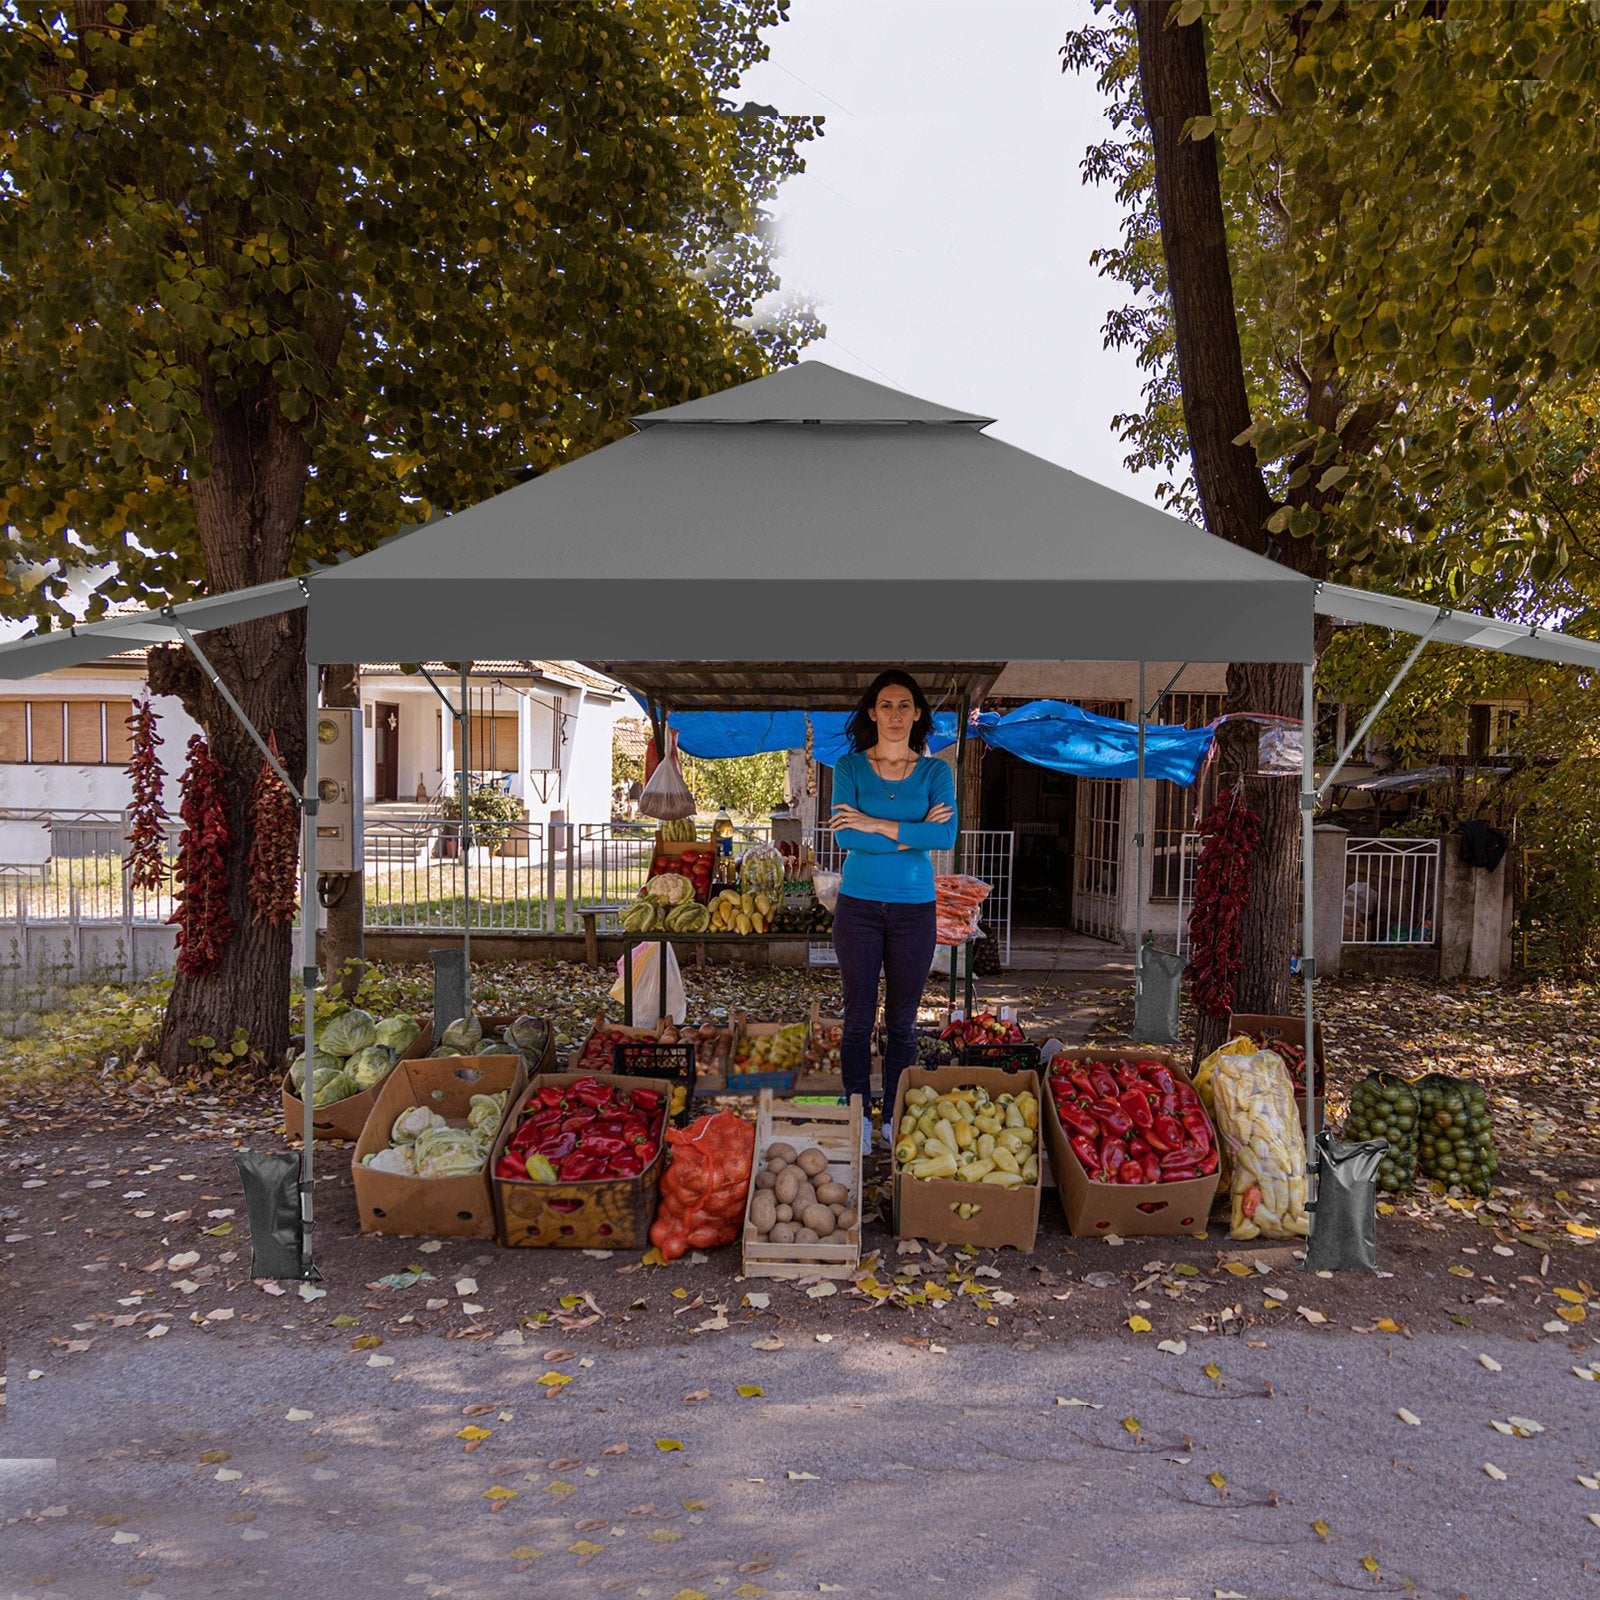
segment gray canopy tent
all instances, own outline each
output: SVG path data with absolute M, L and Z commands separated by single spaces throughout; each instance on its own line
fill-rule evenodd
M 1313 629 L 1317 613 L 1421 635 L 1409 659 L 1321 787 L 1327 786 L 1430 638 L 1595 668 L 1600 644 L 1314 581 L 982 433 L 991 420 L 931 403 L 809 361 L 710 397 L 637 417 L 630 436 L 469 509 L 393 538 L 367 554 L 299 578 L 0 646 L 0 678 L 105 658 L 137 642 L 180 641 L 206 662 L 195 632 L 302 605 L 308 607 L 308 769 L 303 789 L 303 905 L 313 905 L 318 664 L 397 658 L 462 662 L 525 651 L 594 662 L 643 693 L 660 713 L 714 702 L 805 708 L 848 698 L 878 662 L 936 663 L 972 696 L 1004 659 L 1140 660 L 1147 654 L 1195 662 L 1277 661 L 1303 664 L 1305 727 L 1314 726 Z M 1310 738 L 1303 740 L 1304 997 L 1308 1053 L 1314 1014 L 1311 827 L 1319 792 Z M 314 926 L 303 916 L 306 1039 L 313 1035 Z M 309 1269 L 312 1141 L 304 1141 L 301 1187 Z M 1314 1105 L 1306 1098 L 1308 1161 L 1315 1163 Z

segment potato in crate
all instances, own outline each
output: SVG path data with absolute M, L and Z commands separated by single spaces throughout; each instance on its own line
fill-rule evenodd
M 778 1102 L 764 1089 L 758 1103 L 755 1171 L 749 1190 L 743 1236 L 743 1269 L 745 1276 L 850 1278 L 858 1271 L 860 1259 L 861 1151 L 862 1100 L 852 1095 L 849 1105 L 819 1105 Z

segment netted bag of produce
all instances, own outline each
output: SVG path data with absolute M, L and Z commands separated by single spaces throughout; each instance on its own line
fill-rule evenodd
M 1306 1163 L 1304 1133 L 1297 1117 L 1289 1073 L 1275 1051 L 1261 1051 L 1248 1054 L 1221 1054 L 1212 1075 L 1216 1121 L 1232 1165 L 1230 1190 L 1232 1199 L 1231 1236 L 1236 1239 L 1307 1237 L 1310 1219 L 1306 1210 Z
M 755 1134 L 754 1126 L 730 1110 L 700 1117 L 683 1129 L 669 1129 L 666 1136 L 673 1155 L 661 1179 L 658 1212 L 650 1230 L 651 1241 L 666 1260 L 677 1259 L 692 1249 L 709 1249 L 732 1242 L 741 1230 L 752 1169 Z
M 1192 1083 L 1214 1125 L 1218 1125 L 1213 1080 L 1217 1064 L 1227 1055 L 1247 1055 L 1254 1052 L 1255 1044 L 1248 1036 L 1240 1035 L 1231 1038 L 1205 1058 L 1196 1070 Z M 1220 1148 L 1219 1189 L 1226 1189 L 1230 1182 L 1231 1168 L 1225 1144 Z
M 1488 1197 L 1499 1166 L 1484 1090 L 1469 1081 L 1444 1074 L 1429 1074 L 1414 1082 L 1419 1102 L 1417 1160 L 1423 1175 L 1462 1188 L 1479 1197 Z
M 1353 1090 L 1343 1138 L 1353 1143 L 1383 1138 L 1389 1148 L 1376 1167 L 1376 1188 L 1387 1192 L 1408 1193 L 1414 1185 L 1420 1119 L 1419 1098 L 1412 1085 L 1397 1075 L 1381 1072 L 1369 1073 Z

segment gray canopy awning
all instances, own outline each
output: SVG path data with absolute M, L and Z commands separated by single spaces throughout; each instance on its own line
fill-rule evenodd
M 311 578 L 310 651 L 316 661 L 524 654 L 644 662 L 1079 659 L 1130 659 L 1149 649 L 1191 661 L 1307 661 L 1312 653 L 1312 580 L 980 432 L 988 419 L 935 405 L 810 361 L 723 393 L 639 418 L 637 432 L 531 481 Z

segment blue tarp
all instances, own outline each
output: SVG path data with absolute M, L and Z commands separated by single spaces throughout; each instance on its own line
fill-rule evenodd
M 976 718 L 973 735 L 1030 763 L 1072 775 L 1100 778 L 1136 778 L 1138 733 L 1136 724 L 1093 714 L 1067 702 L 1042 699 L 1002 716 L 989 711 Z M 804 747 L 807 712 L 796 711 L 673 712 L 669 720 L 684 753 L 705 758 L 721 758 Z M 1194 783 L 1215 734 L 1212 728 L 1190 729 L 1152 723 L 1146 726 L 1146 777 L 1168 780 L 1186 788 Z M 820 764 L 831 766 L 850 748 L 844 732 L 849 712 L 809 712 L 814 733 L 813 755 Z M 955 743 L 955 713 L 939 713 L 928 745 L 931 753 Z

